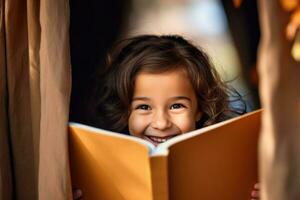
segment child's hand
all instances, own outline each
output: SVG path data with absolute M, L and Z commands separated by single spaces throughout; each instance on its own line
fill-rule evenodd
M 260 198 L 260 188 L 259 183 L 256 183 L 254 186 L 253 190 L 251 192 L 251 200 L 259 200 Z
M 73 200 L 81 200 L 83 196 L 83 194 L 81 190 L 79 189 L 73 189 Z

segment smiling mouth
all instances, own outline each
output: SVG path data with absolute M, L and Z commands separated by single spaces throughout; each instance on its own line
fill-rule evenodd
M 148 135 L 144 135 L 145 139 L 149 141 L 155 145 L 156 146 L 161 143 L 165 142 L 170 139 L 180 134 L 175 134 L 177 135 L 173 135 L 162 137 L 160 137 Z

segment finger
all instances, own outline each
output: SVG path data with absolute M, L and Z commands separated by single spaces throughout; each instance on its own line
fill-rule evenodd
M 251 193 L 251 197 L 254 198 L 259 198 L 259 191 L 255 190 L 254 189 Z
M 261 184 L 257 183 L 254 185 L 254 189 L 259 190 L 260 189 L 260 185 Z
M 83 195 L 81 190 L 80 189 L 76 189 L 74 190 L 73 191 L 73 199 L 76 200 L 80 199 L 82 196 Z

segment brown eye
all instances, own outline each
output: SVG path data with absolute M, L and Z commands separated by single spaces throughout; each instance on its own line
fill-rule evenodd
M 178 109 L 186 107 L 182 104 L 176 103 L 178 104 L 175 104 L 171 105 L 170 109 Z
M 136 108 L 136 109 L 145 110 L 151 110 L 151 107 L 149 105 L 143 104 L 142 105 L 138 105 Z

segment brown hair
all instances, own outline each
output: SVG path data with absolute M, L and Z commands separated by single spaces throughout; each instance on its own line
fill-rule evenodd
M 144 35 L 120 41 L 113 49 L 112 53 L 108 56 L 106 69 L 104 75 L 98 78 L 102 80 L 95 96 L 96 103 L 93 110 L 96 117 L 95 124 L 103 128 L 115 131 L 125 131 L 128 124 L 128 119 L 130 112 L 130 106 L 133 94 L 135 77 L 140 72 L 159 73 L 176 69 L 183 69 L 187 72 L 195 91 L 198 101 L 198 108 L 205 114 L 199 122 L 197 122 L 197 127 L 206 126 L 226 119 L 231 117 L 232 113 L 242 113 L 246 110 L 241 111 L 231 110 L 229 104 L 229 95 L 235 93 L 220 78 L 207 55 L 201 49 L 196 47 L 181 36 L 173 35 L 165 35 L 161 36 L 151 35 Z

